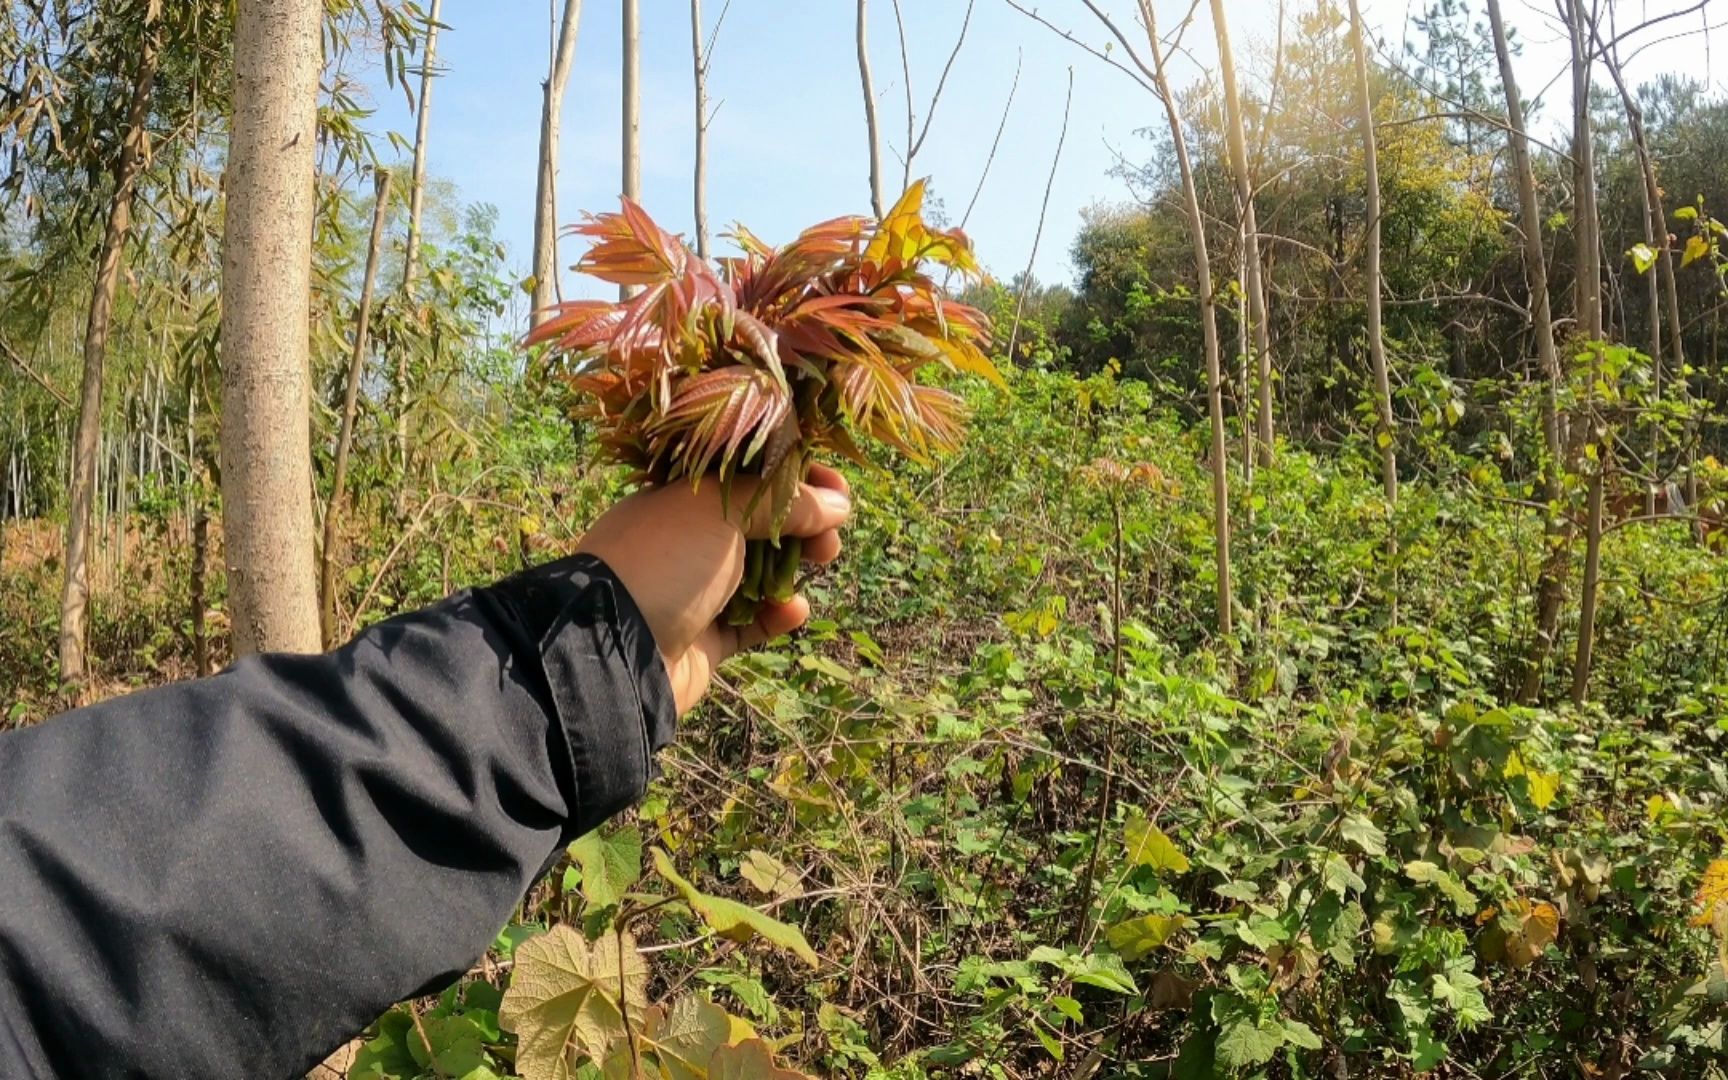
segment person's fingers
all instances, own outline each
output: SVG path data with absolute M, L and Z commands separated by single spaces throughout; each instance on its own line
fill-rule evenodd
M 806 478 L 807 483 L 814 487 L 838 491 L 850 496 L 851 490 L 849 481 L 839 470 L 819 463 L 811 463 Z
M 779 535 L 800 538 L 809 538 L 840 528 L 851 515 L 851 500 L 848 491 L 827 487 L 821 487 L 808 482 L 801 485 L 779 530 Z M 765 494 L 756 504 L 743 531 L 748 539 L 766 539 L 773 535 L 773 505 Z M 750 493 L 735 493 L 734 498 L 750 499 Z
M 838 531 L 831 530 L 803 540 L 802 557 L 805 562 L 817 565 L 826 565 L 835 561 L 840 555 L 842 548 L 842 541 Z
M 752 651 L 773 640 L 798 630 L 809 620 L 811 613 L 809 601 L 800 594 L 785 604 L 763 603 L 755 623 L 737 629 L 735 637 L 735 651 Z

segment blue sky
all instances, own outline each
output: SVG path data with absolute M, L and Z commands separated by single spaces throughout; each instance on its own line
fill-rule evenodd
M 1043 280 L 1069 280 L 1068 248 L 1086 205 L 1127 199 L 1126 187 L 1107 175 L 1117 153 L 1144 156 L 1136 130 L 1161 121 L 1153 102 L 1133 83 L 998 0 L 977 0 L 971 29 L 916 165 L 957 222 L 977 185 L 1020 55 L 1021 80 L 999 153 L 968 226 L 986 266 L 1005 278 L 1026 265 L 1061 120 L 1069 67 L 1075 80 L 1072 118 L 1034 271 Z M 733 0 L 716 51 L 708 92 L 720 108 L 710 129 L 709 214 L 716 234 L 734 220 L 775 242 L 820 219 L 868 209 L 867 157 L 853 38 L 853 0 Z M 532 226 L 541 83 L 547 66 L 548 0 L 446 0 L 429 148 L 430 173 L 455 185 L 462 201 L 494 203 L 513 269 L 526 273 Z M 689 12 L 686 0 L 642 0 L 642 132 L 644 205 L 673 231 L 691 231 L 692 89 Z M 561 219 L 614 206 L 620 183 L 620 4 L 615 0 L 586 0 L 564 118 L 559 200 Z M 904 86 L 891 4 L 872 0 L 870 32 L 890 202 L 899 186 L 905 131 Z M 921 117 L 964 14 L 965 0 L 904 0 L 915 101 Z M 1526 41 L 1520 76 L 1527 95 L 1536 94 L 1564 65 L 1565 47 L 1537 0 L 1506 0 L 1507 13 Z M 1263 44 L 1272 32 L 1275 0 L 1229 0 L 1228 11 L 1238 52 Z M 1365 0 L 1365 16 L 1392 48 L 1403 39 L 1418 0 Z M 375 130 L 412 134 L 413 120 L 401 94 L 387 90 L 374 72 Z M 1096 42 L 1104 40 L 1079 0 L 1032 0 L 1047 18 Z M 1194 54 L 1178 75 L 1191 80 L 1212 59 L 1210 23 L 1191 29 Z M 1635 79 L 1675 62 L 1675 46 L 1650 50 L 1631 70 Z M 1625 10 L 1658 12 L 1685 6 L 1684 0 L 1628 0 Z M 1713 76 L 1703 42 L 1693 42 L 1685 68 Z M 1160 0 L 1161 17 L 1176 19 L 1189 5 Z M 1126 30 L 1133 3 L 1108 0 Z M 601 294 L 567 275 L 567 295 Z M 566 240 L 560 262 L 574 262 L 580 247 Z M 710 25 L 723 0 L 703 0 Z M 1562 82 L 1548 96 L 1562 107 L 1567 89 Z M 1728 46 L 1728 32 L 1714 31 L 1709 45 Z M 1697 28 L 1697 15 L 1673 26 Z

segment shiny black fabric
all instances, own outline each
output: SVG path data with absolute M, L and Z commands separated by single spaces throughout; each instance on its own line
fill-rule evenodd
M 442 988 L 471 968 L 564 845 L 639 799 L 651 774 L 653 753 L 672 738 L 676 705 L 650 631 L 624 587 L 600 561 L 579 555 L 372 627 L 344 648 L 322 656 L 249 657 L 217 677 L 136 693 L 0 737 L 0 1077 L 259 1078 L 300 1076 L 396 1001 Z

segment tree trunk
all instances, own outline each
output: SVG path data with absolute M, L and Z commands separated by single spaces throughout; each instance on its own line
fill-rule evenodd
M 1543 374 L 1542 423 L 1546 459 L 1543 464 L 1543 496 L 1547 506 L 1544 531 L 1545 548 L 1538 584 L 1536 634 L 1527 658 L 1518 700 L 1527 705 L 1539 698 L 1545 664 L 1554 644 L 1564 593 L 1571 530 L 1561 504 L 1563 497 L 1562 470 L 1566 455 L 1560 432 L 1557 399 L 1563 376 L 1554 335 L 1546 251 L 1542 236 L 1542 221 L 1521 96 L 1513 68 L 1499 0 L 1488 0 L 1487 5 L 1507 107 L 1509 143 L 1519 199 L 1524 262 L 1538 362 Z
M 558 292 L 556 188 L 562 105 L 573 63 L 581 10 L 581 0 L 566 0 L 556 43 L 556 49 L 543 90 L 533 258 L 534 288 L 530 324 L 536 327 L 547 318 L 557 301 Z
M 1398 497 L 1398 481 L 1393 414 L 1383 327 L 1383 289 L 1381 227 L 1381 203 L 1377 144 L 1372 96 L 1365 43 L 1365 31 L 1360 14 L 1358 0 L 1349 0 L 1366 177 L 1367 223 L 1364 290 L 1367 304 L 1368 341 L 1375 392 L 1377 423 L 1376 440 L 1380 452 L 1383 489 L 1389 505 L 1395 505 Z
M 1229 502 L 1228 454 L 1224 421 L 1220 345 L 1216 311 L 1216 294 L 1212 278 L 1204 213 L 1200 201 L 1176 97 L 1170 87 L 1166 69 L 1165 45 L 1156 30 L 1156 19 L 1151 0 L 1140 0 L 1139 6 L 1154 67 L 1156 91 L 1164 107 L 1173 140 L 1196 267 L 1208 385 L 1208 403 L 1211 428 L 1211 467 L 1213 486 L 1218 629 L 1225 638 L 1233 633 L 1233 592 L 1230 550 L 1231 536 Z
M 431 0 L 428 12 L 416 118 L 416 129 L 409 196 L 409 215 L 403 278 L 403 294 L 412 303 L 419 270 L 430 114 L 442 0 Z M 396 437 L 398 457 L 405 477 L 409 467 L 409 437 L 408 404 L 410 397 L 408 351 L 398 347 L 395 366 L 394 405 L 396 416 Z
M 89 311 L 83 358 L 84 363 L 72 465 L 64 583 L 61 600 L 58 648 L 62 681 L 78 684 L 88 676 L 87 621 L 90 591 L 89 560 L 92 503 L 96 496 L 96 469 L 102 423 L 103 377 L 125 243 L 129 235 L 133 200 L 145 150 L 150 100 L 160 60 L 160 30 L 151 18 L 131 92 L 125 130 L 115 171 L 115 184 Z
M 416 130 L 409 197 L 409 216 L 403 280 L 404 293 L 412 295 L 419 267 L 426 171 L 426 158 L 437 43 L 442 0 L 431 0 L 427 16 L 427 23 L 416 118 Z
M 235 87 L 227 174 L 223 248 L 221 336 L 222 418 L 220 448 L 224 536 L 235 654 L 269 651 L 314 652 L 320 647 L 310 464 L 309 320 L 318 88 L 322 59 L 322 4 L 317 0 L 238 0 L 235 34 Z
M 867 31 L 867 0 L 857 0 L 856 21 L 856 47 L 866 119 L 869 156 L 869 175 L 872 211 L 878 219 L 885 214 L 880 152 L 880 142 L 875 97 L 869 57 Z
M 1223 0 L 1211 0 L 1213 21 L 1219 49 L 1227 117 L 1227 140 L 1235 182 L 1237 207 L 1244 245 L 1242 287 L 1246 294 L 1248 319 L 1251 323 L 1252 365 L 1257 381 L 1257 413 L 1254 423 L 1258 465 L 1269 466 L 1273 462 L 1272 365 L 1255 197 L 1247 149 L 1245 125 Z M 1247 427 L 1245 382 L 1243 425 Z
M 622 192 L 624 197 L 639 203 L 641 199 L 640 113 L 640 45 L 639 0 L 623 0 L 622 33 Z M 640 291 L 637 286 L 620 285 L 620 300 L 627 300 Z
M 1598 213 L 1592 125 L 1589 112 L 1593 29 L 1583 0 L 1571 0 L 1568 8 L 1574 93 L 1575 231 L 1577 243 L 1579 326 L 1593 350 L 1591 395 L 1594 400 L 1604 327 L 1601 291 L 1600 221 Z M 1612 459 L 1612 434 L 1592 399 L 1587 431 L 1597 450 L 1589 480 L 1585 560 L 1580 602 L 1580 620 L 1572 683 L 1572 699 L 1578 705 L 1586 700 L 1591 669 L 1599 594 L 1601 536 L 1605 479 Z
M 710 257 L 710 245 L 706 193 L 706 172 L 708 111 L 707 100 L 707 63 L 704 56 L 703 27 L 700 0 L 690 1 L 695 104 L 694 165 L 693 190 L 697 254 L 703 261 Z
M 332 648 L 338 643 L 336 591 L 336 554 L 341 541 L 340 530 L 359 389 L 366 354 L 377 267 L 382 246 L 388 207 L 391 177 L 387 169 L 377 171 L 375 207 L 344 394 L 340 431 L 333 471 L 332 487 L 325 516 L 320 562 L 321 633 L 325 649 Z

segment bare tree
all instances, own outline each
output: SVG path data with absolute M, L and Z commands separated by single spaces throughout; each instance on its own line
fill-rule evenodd
M 1013 322 L 1006 355 L 1012 363 L 1015 357 L 1024 304 L 1033 278 L 1033 270 L 1053 188 L 1066 138 L 1072 101 L 1073 71 L 1070 67 L 1063 120 L 1044 196 L 1031 250 L 1025 271 L 1022 276 L 1016 300 Z
M 146 122 L 160 60 L 161 32 L 157 18 L 150 15 L 143 47 L 133 79 L 119 155 L 115 164 L 115 182 L 89 309 L 83 359 L 83 372 L 73 449 L 65 574 L 60 608 L 59 653 L 62 680 L 79 683 L 87 676 L 87 616 L 89 597 L 89 549 L 92 509 L 97 489 L 96 470 L 101 438 L 104 370 L 125 244 L 130 233 L 134 195 L 146 152 Z
M 1056 32 L 1129 76 L 1161 103 L 1172 138 L 1194 261 L 1206 367 L 1211 440 L 1209 464 L 1213 487 L 1217 617 L 1219 633 L 1227 637 L 1234 632 L 1234 599 L 1230 548 L 1229 465 L 1223 406 L 1223 377 L 1217 315 L 1217 290 L 1213 280 L 1205 214 L 1201 203 L 1178 100 L 1171 88 L 1167 68 L 1169 53 L 1180 46 L 1166 43 L 1159 34 L 1152 0 L 1136 0 L 1150 63 L 1095 0 L 1081 1 L 1123 49 L 1132 68 L 1111 56 L 1109 51 L 1095 49 L 1062 30 Z M 1009 4 L 1048 27 L 1047 20 L 1013 0 Z
M 998 151 L 1017 90 L 1023 64 L 1023 52 L 1017 50 L 1017 62 L 1011 86 L 1005 101 L 1002 116 L 984 165 L 977 185 L 960 222 L 960 228 L 964 229 L 967 224 L 985 185 Z
M 1524 271 L 1530 298 L 1530 312 L 1538 362 L 1543 377 L 1542 420 L 1545 456 L 1542 469 L 1545 512 L 1546 553 L 1539 573 L 1537 628 L 1518 698 L 1527 704 L 1539 696 L 1543 670 L 1552 646 L 1564 593 L 1565 552 L 1571 536 L 1559 504 L 1563 496 L 1562 471 L 1565 455 L 1558 414 L 1558 392 L 1563 376 L 1553 329 L 1552 307 L 1541 214 L 1522 100 L 1512 63 L 1500 0 L 1486 0 L 1506 104 L 1508 140 L 1519 201 Z
M 375 206 L 345 386 L 338 443 L 334 462 L 331 491 L 325 515 L 320 561 L 321 630 L 324 646 L 329 649 L 337 644 L 336 566 L 346 491 L 347 476 L 361 379 L 367 350 L 375 284 L 390 199 L 391 176 L 387 170 L 379 169 L 375 179 Z
M 417 276 L 422 234 L 422 225 L 430 112 L 435 69 L 442 0 L 431 0 L 427 16 L 416 116 L 416 129 L 409 196 L 409 215 L 403 281 L 404 291 L 412 294 Z
M 1569 0 L 1567 13 L 1572 59 L 1574 106 L 1575 225 L 1579 326 L 1593 350 L 1591 386 L 1595 387 L 1604 327 L 1601 287 L 1600 227 L 1594 158 L 1594 134 L 1589 110 L 1594 34 L 1593 17 L 1584 0 Z M 1578 638 L 1573 670 L 1572 699 L 1578 705 L 1586 700 L 1591 669 L 1599 591 L 1604 485 L 1613 460 L 1612 432 L 1607 429 L 1599 409 L 1592 406 L 1584 435 L 1598 448 L 1588 484 L 1585 557 L 1580 602 Z
M 640 98 L 640 45 L 639 0 L 623 0 L 622 18 L 622 192 L 625 198 L 639 203 L 641 197 Z M 620 285 L 620 298 L 626 300 L 639 290 L 631 285 Z
M 235 652 L 316 651 L 320 648 L 310 467 L 309 326 L 318 88 L 322 61 L 322 3 L 318 0 L 238 0 L 234 48 L 235 88 L 227 170 L 223 249 L 221 335 L 222 419 L 220 450 L 225 542 Z
M 941 73 L 921 126 L 918 122 L 911 80 L 910 59 L 903 13 L 900 0 L 892 0 L 902 64 L 905 96 L 907 128 L 906 152 L 903 158 L 902 190 L 909 188 L 912 182 L 913 163 L 927 138 L 944 89 L 967 36 L 976 0 L 968 0 L 960 31 Z
M 416 107 L 416 129 L 409 196 L 409 216 L 404 265 L 403 294 L 410 299 L 414 296 L 419 266 L 430 113 L 442 0 L 432 0 L 427 14 L 418 99 Z M 394 387 L 397 454 L 405 476 L 409 468 L 409 422 L 410 376 L 407 349 L 397 349 Z M 399 507 L 404 505 L 407 492 L 403 490 L 399 495 Z M 326 631 L 326 644 L 331 643 Z
M 856 47 L 866 119 L 869 156 L 869 174 L 872 210 L 877 218 L 881 218 L 885 212 L 880 153 L 880 142 L 875 97 L 869 57 L 867 30 L 867 0 L 857 0 L 856 19 Z
M 565 0 L 562 18 L 557 31 L 547 79 L 542 85 L 543 92 L 534 234 L 533 274 L 534 284 L 530 324 L 535 327 L 547 317 L 558 299 L 556 188 L 562 105 L 573 64 L 582 4 L 580 0 Z
M 1398 480 L 1393 415 L 1383 327 L 1382 214 L 1376 132 L 1364 30 L 1357 0 L 1349 0 L 1357 79 L 1358 103 L 1366 173 L 1367 223 L 1364 291 L 1366 295 L 1370 357 L 1374 381 L 1377 421 L 1376 441 L 1380 449 L 1383 489 L 1389 505 L 1397 502 Z
M 707 84 L 715 43 L 730 5 L 730 0 L 723 5 L 712 32 L 704 45 L 704 31 L 700 0 L 691 0 L 691 22 L 695 100 L 694 206 L 698 256 L 706 260 L 710 254 L 710 235 L 707 212 L 707 133 L 713 116 L 708 107 Z
M 1244 118 L 1223 0 L 1211 0 L 1212 16 L 1219 49 L 1227 117 L 1227 138 L 1236 188 L 1236 197 L 1243 247 L 1241 284 L 1246 295 L 1257 393 L 1256 419 L 1251 429 L 1244 416 L 1244 435 L 1250 445 L 1258 441 L 1257 456 L 1260 465 L 1270 465 L 1273 458 L 1272 361 L 1255 197 L 1255 187 L 1248 156 Z

